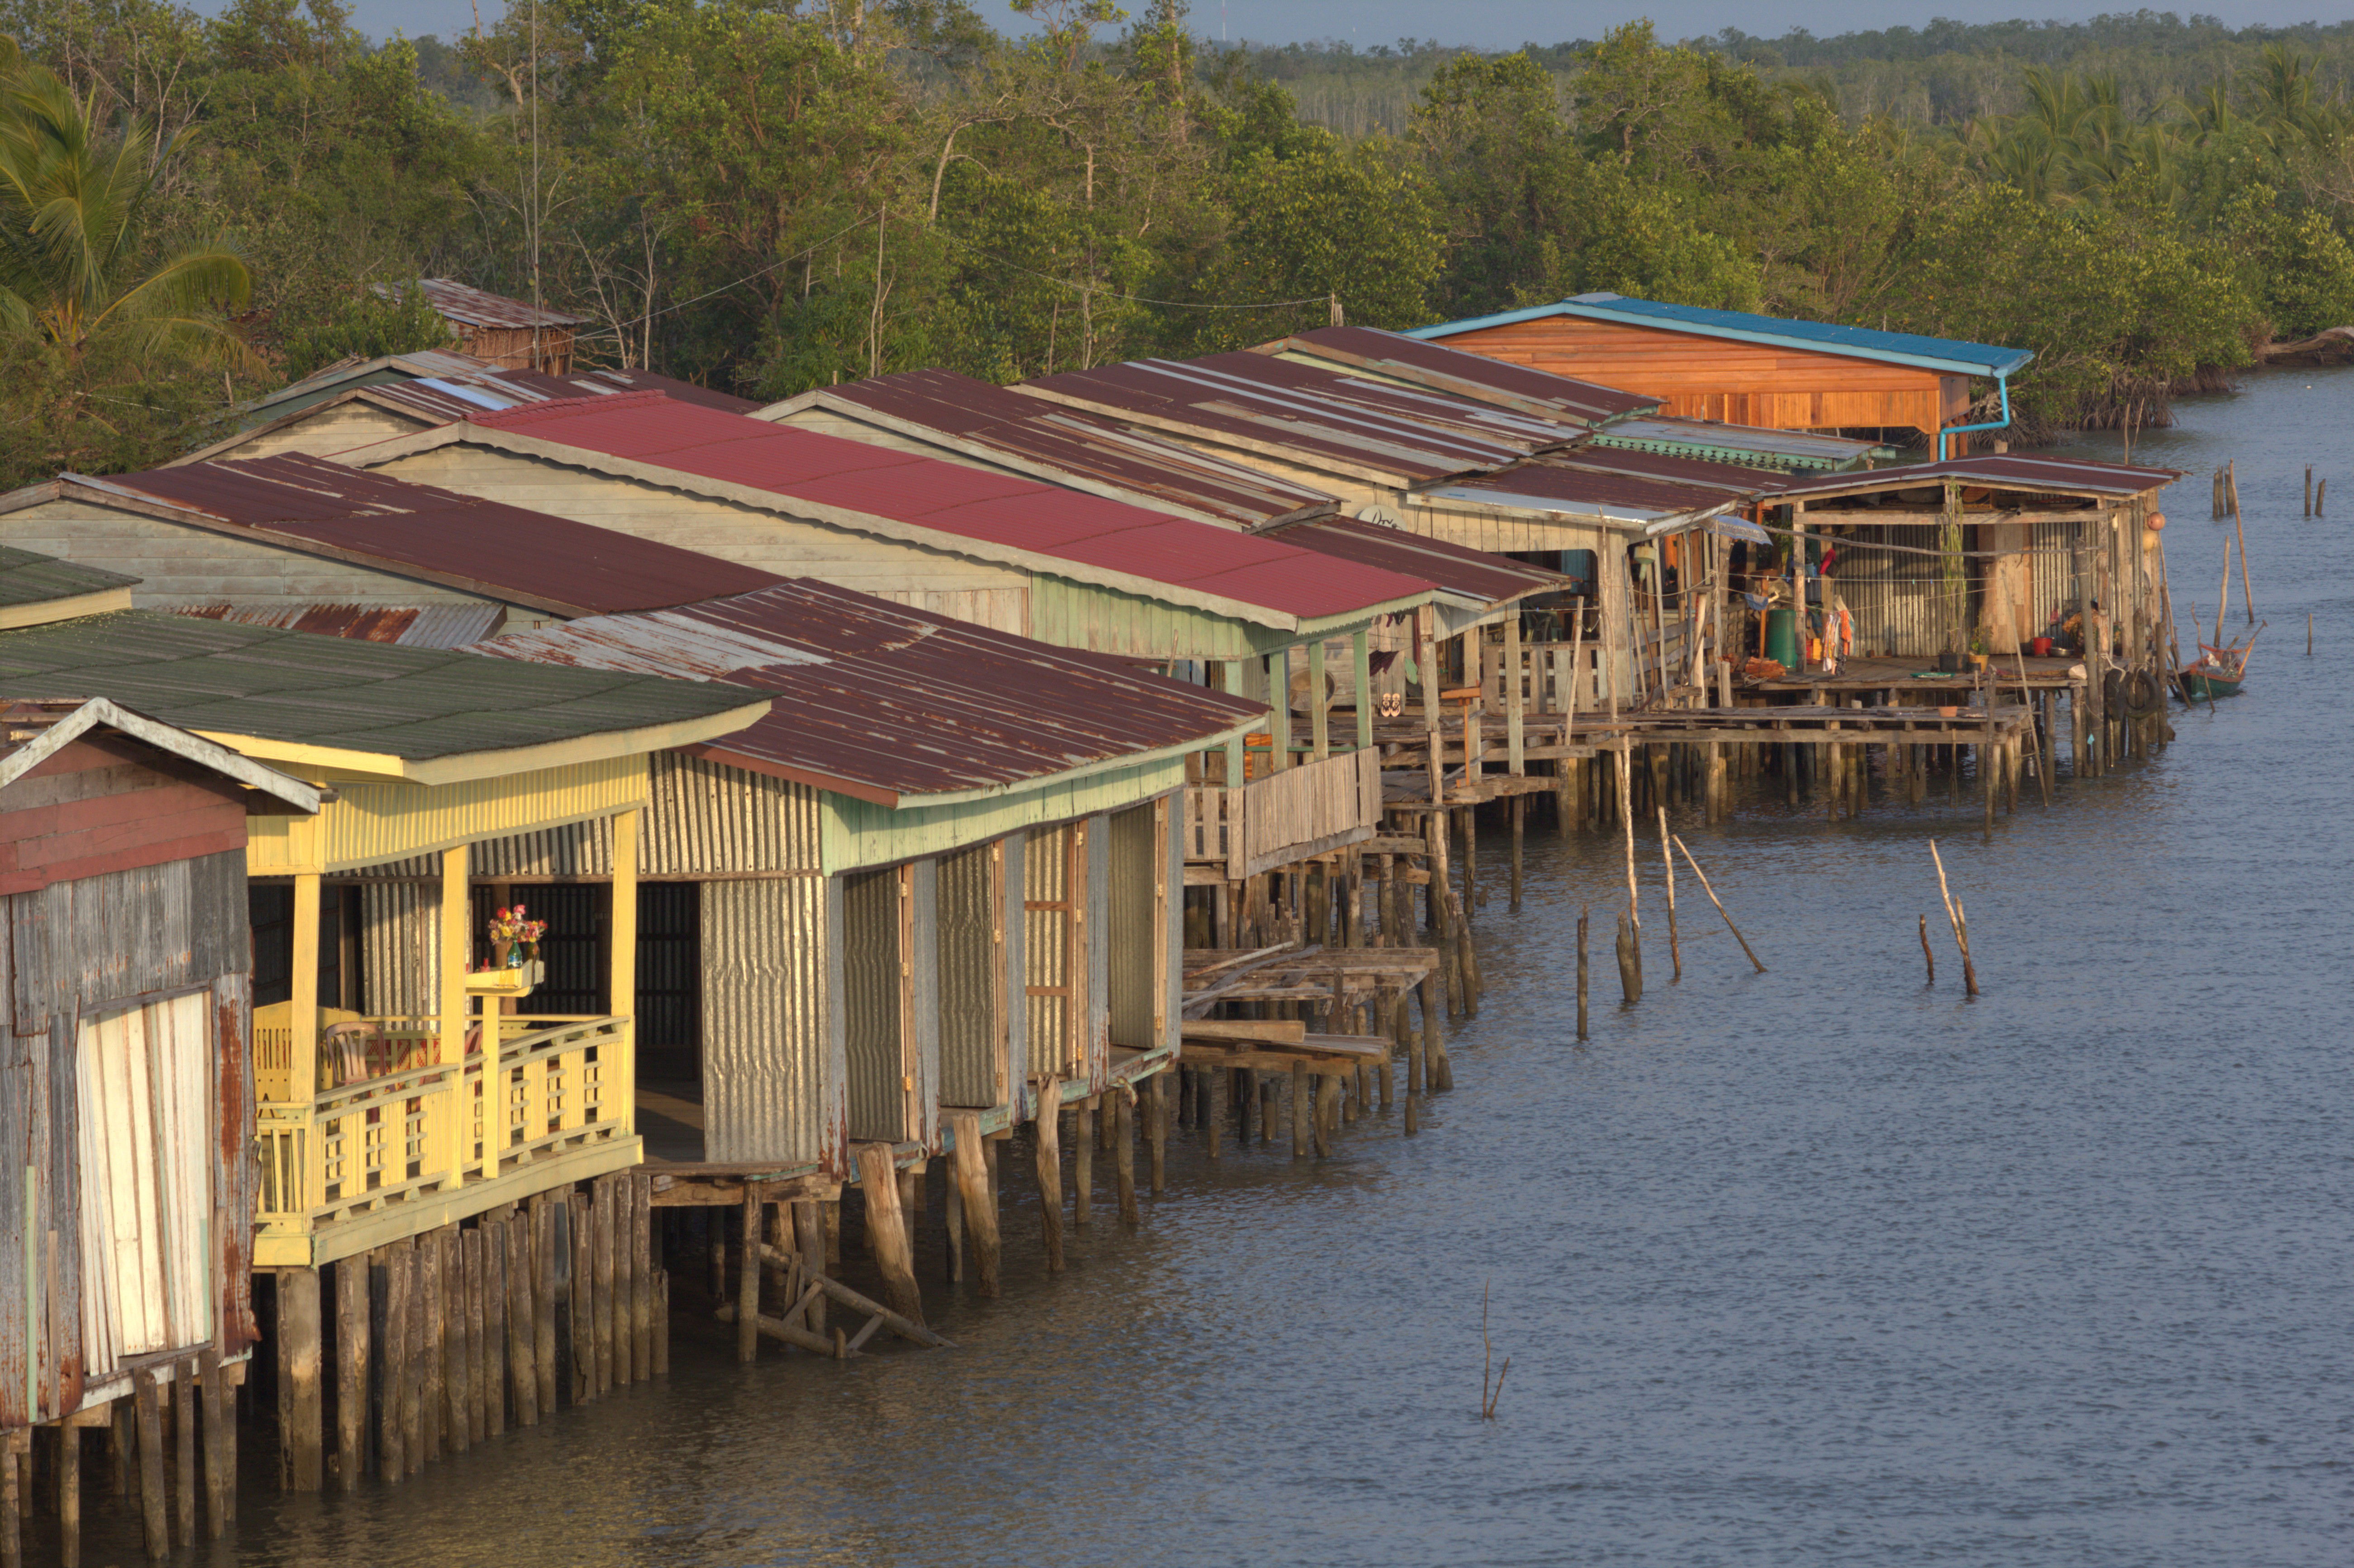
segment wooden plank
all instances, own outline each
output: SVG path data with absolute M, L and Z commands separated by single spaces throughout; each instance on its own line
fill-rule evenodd
M 1267 1019 L 1264 1020 L 1198 1020 L 1186 1022 L 1180 1026 L 1182 1039 L 1187 1042 L 1260 1042 L 1298 1045 L 1305 1038 L 1306 1025 L 1303 1020 Z

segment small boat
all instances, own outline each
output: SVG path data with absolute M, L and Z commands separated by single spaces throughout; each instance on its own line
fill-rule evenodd
M 2244 679 L 2251 645 L 2218 648 L 2200 642 L 2201 659 L 2178 671 L 2177 683 L 2189 702 L 2238 694 Z

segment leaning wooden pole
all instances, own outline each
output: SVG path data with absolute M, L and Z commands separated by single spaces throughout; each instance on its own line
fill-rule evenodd
M 856 1155 L 869 1239 L 889 1306 L 905 1319 L 920 1326 L 924 1320 L 919 1289 L 898 1184 L 893 1147 L 887 1143 L 867 1142 L 857 1145 Z
M 1668 928 L 1671 959 L 1671 984 L 1681 981 L 1681 957 L 1677 918 L 1673 859 L 1665 809 L 1662 805 L 1658 810 L 1665 878 Z
M 1766 973 L 1766 968 L 1739 931 L 1705 874 L 1701 869 L 1680 837 L 1675 837 L 1673 841 L 1677 849 L 1682 853 L 1691 868 L 1745 954 L 1751 960 L 1757 973 Z
M 1061 1082 L 1050 1075 L 1036 1081 L 1037 1103 L 1034 1119 L 1035 1169 L 1040 1190 L 1042 1234 L 1049 1272 L 1061 1272 L 1064 1266 L 1061 1161 L 1059 1145 L 1059 1118 L 1063 1098 Z
M 1958 902 L 1949 893 L 1946 872 L 1935 842 L 1932 839 L 1929 845 L 1937 872 L 1941 894 L 1963 962 L 1967 994 L 1973 997 L 1979 993 L 1967 939 L 1966 915 Z

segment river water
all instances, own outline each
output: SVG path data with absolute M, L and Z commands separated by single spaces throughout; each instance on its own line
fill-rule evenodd
M 1728 826 L 1680 825 L 1770 969 L 1755 976 L 1687 877 L 1680 885 L 1686 978 L 1669 984 L 1656 843 L 1643 845 L 1650 993 L 1637 1010 L 1616 1006 L 1606 931 L 1621 874 L 1617 840 L 1532 834 L 1528 906 L 1506 914 L 1498 859 L 1477 924 L 1490 990 L 1482 1015 L 1451 1036 L 1458 1080 L 1410 1140 L 1394 1118 L 1346 1128 L 1327 1163 L 1255 1147 L 1211 1165 L 1179 1134 L 1169 1192 L 1131 1234 L 1099 1218 L 1057 1278 L 1038 1268 L 1034 1204 L 1011 1205 L 1005 1295 L 985 1303 L 927 1284 L 951 1352 L 877 1354 L 845 1367 L 771 1354 L 748 1372 L 681 1301 L 672 1375 L 356 1497 L 279 1498 L 252 1435 L 239 1531 L 212 1560 L 291 1564 L 1638 1563 L 2296 1564 L 2344 1563 L 2354 1540 L 2354 1054 L 2348 1018 L 2349 741 L 2342 660 L 2354 630 L 2345 523 L 2300 520 L 2301 465 L 2343 458 L 2354 370 L 2253 375 L 2241 394 L 2190 401 L 2135 455 L 2195 471 L 2167 505 L 2178 609 L 2211 618 L 2223 528 L 2208 521 L 2204 471 L 2237 459 L 2263 636 L 2246 695 L 2185 715 L 2167 752 L 1999 820 L 1987 843 L 1974 791 L 1832 824 L 1818 808 L 1749 801 Z M 1925 987 L 1915 918 L 1938 913 L 1932 834 L 1969 910 L 1984 995 L 1967 1001 L 1943 932 L 1936 987 Z M 1570 981 L 1577 907 L 1597 911 L 1593 1038 L 1575 1042 Z M 1511 1359 L 1494 1421 L 1480 1417 L 1482 1291 L 1496 1360 Z M 133 1562 L 131 1541 L 111 1529 L 91 1563 Z M 2339 466 L 2340 515 L 2354 519 L 2354 467 Z

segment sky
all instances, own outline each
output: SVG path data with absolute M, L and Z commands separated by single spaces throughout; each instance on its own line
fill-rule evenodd
M 1597 37 L 1610 26 L 1648 15 L 1668 38 L 1711 34 L 1729 26 L 1768 37 L 1802 25 L 1820 37 L 1943 16 L 1967 22 L 1998 21 L 2026 14 L 2078 21 L 2101 12 L 2132 9 L 2132 0 L 2084 0 L 2056 5 L 2050 0 L 1943 0 L 1920 17 L 1909 17 L 1872 0 L 1654 0 L 1649 5 L 1610 7 L 1564 5 L 1547 0 L 1193 0 L 1193 24 L 1198 34 L 1271 43 L 1348 37 L 1363 48 L 1408 37 L 1493 48 Z M 470 0 L 356 0 L 356 24 L 371 36 L 438 34 L 451 38 L 471 26 Z M 2308 0 L 2197 0 L 2178 9 L 2219 16 L 2230 26 L 2299 23 L 2338 9 Z M 1011 29 L 1017 22 L 1004 0 L 975 0 L 993 24 Z M 481 0 L 487 22 L 504 0 Z M 200 9 L 217 10 L 216 0 L 200 0 Z

